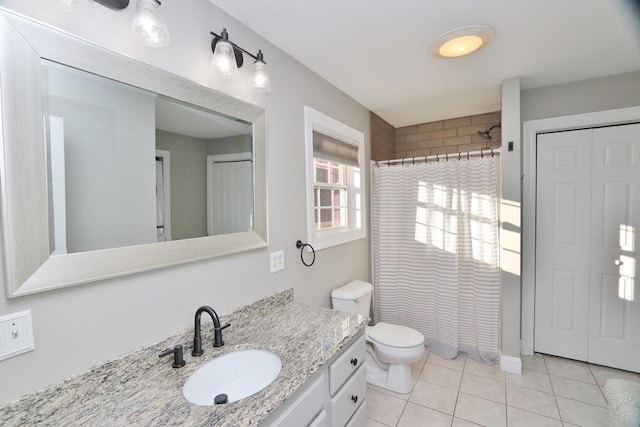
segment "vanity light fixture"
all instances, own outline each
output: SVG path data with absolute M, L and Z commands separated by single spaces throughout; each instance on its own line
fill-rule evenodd
M 159 11 L 159 7 L 162 3 L 158 0 L 138 0 L 132 24 L 132 30 L 137 37 L 145 46 L 152 47 L 163 47 L 169 44 L 170 40 L 170 36 L 168 28 Z
M 453 58 L 468 55 L 476 51 L 487 44 L 494 38 L 495 34 L 492 28 L 484 25 L 474 25 L 459 28 L 448 32 L 440 36 L 433 44 L 432 50 L 435 55 L 447 58 Z
M 213 32 L 209 33 L 214 37 L 212 41 L 211 46 L 213 53 L 211 68 L 213 75 L 222 79 L 236 79 L 239 75 L 238 69 L 243 66 L 244 60 L 243 53 L 254 59 L 254 72 L 252 81 L 252 85 L 258 93 L 271 93 L 270 79 L 266 69 L 266 64 L 263 53 L 260 49 L 256 56 L 229 40 L 228 34 L 225 27 L 220 35 Z

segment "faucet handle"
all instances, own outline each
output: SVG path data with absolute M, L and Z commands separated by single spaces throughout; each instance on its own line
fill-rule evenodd
M 174 348 L 165 351 L 159 355 L 160 358 L 168 355 L 173 354 L 174 356 L 174 361 L 172 365 L 173 368 L 180 368 L 186 364 L 183 357 L 183 345 L 175 345 Z

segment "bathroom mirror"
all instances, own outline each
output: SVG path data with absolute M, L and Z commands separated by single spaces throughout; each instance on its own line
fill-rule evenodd
M 261 108 L 227 96 L 200 85 L 14 15 L 3 11 L 0 16 L 0 94 L 2 102 L 2 233 L 6 295 L 13 297 L 264 247 L 267 243 L 265 168 L 265 113 Z

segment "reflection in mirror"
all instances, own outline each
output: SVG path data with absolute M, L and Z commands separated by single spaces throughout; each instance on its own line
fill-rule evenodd
M 50 254 L 57 255 L 240 232 L 253 230 L 253 185 L 252 124 L 230 118 L 132 86 L 49 61 L 42 60 L 43 105 L 47 145 L 49 209 Z

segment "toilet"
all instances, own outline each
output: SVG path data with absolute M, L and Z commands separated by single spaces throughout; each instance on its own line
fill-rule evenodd
M 373 326 L 367 326 L 366 330 L 367 352 L 366 359 L 367 383 L 399 393 L 407 393 L 412 390 L 413 384 L 410 367 L 412 362 L 419 360 L 424 351 L 424 336 L 416 330 L 405 326 L 380 322 Z M 361 315 L 369 317 L 373 288 L 371 284 L 360 280 L 356 280 L 332 291 L 332 307 L 337 310 Z

